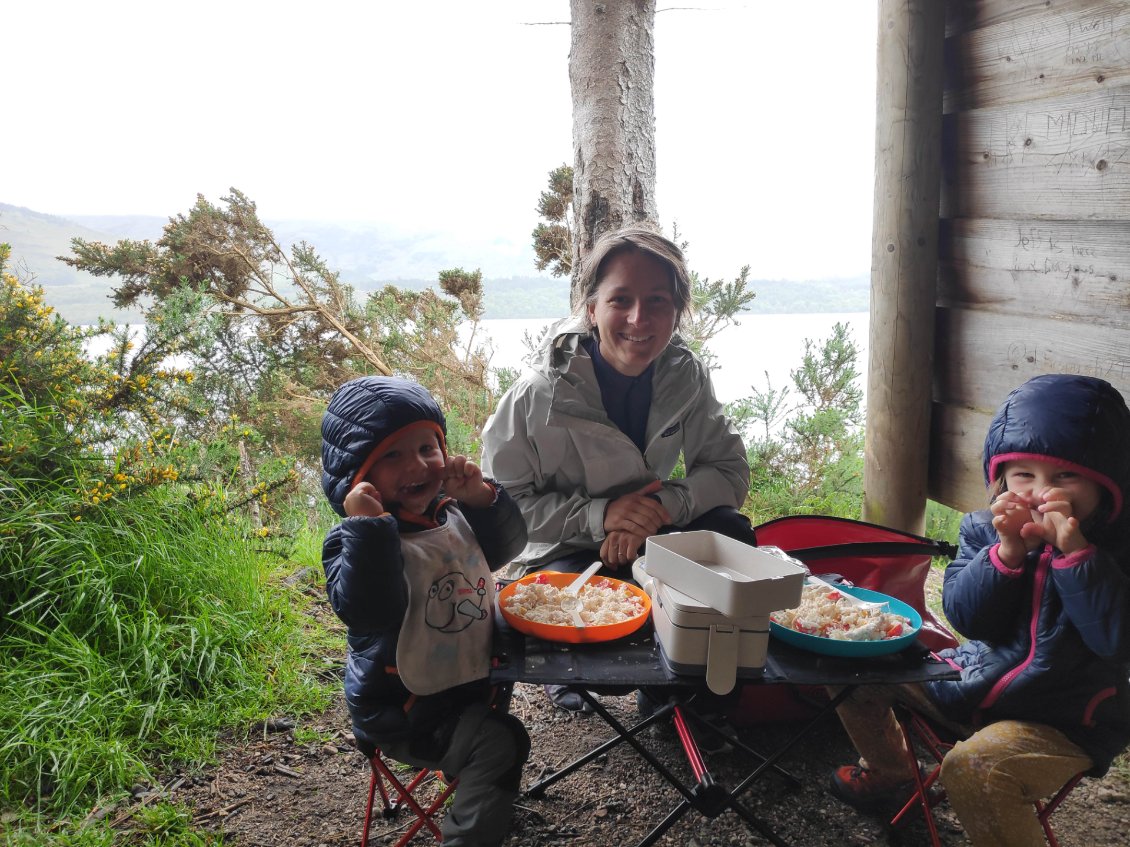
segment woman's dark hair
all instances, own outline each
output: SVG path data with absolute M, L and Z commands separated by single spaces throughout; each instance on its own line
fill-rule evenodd
M 685 316 L 689 317 L 693 314 L 690 279 L 683 253 L 677 245 L 662 235 L 641 225 L 633 225 L 600 236 L 585 260 L 579 278 L 580 296 L 574 312 L 591 329 L 588 306 L 595 302 L 604 269 L 611 258 L 622 253 L 639 252 L 651 256 L 667 266 L 670 272 L 671 291 L 676 311 L 675 330 L 679 329 Z

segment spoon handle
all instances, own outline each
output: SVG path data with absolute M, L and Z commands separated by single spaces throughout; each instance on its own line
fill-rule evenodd
M 588 566 L 583 572 L 578 575 L 576 579 L 565 588 L 564 593 L 572 595 L 576 595 L 587 581 L 596 571 L 600 569 L 602 562 L 599 559 Z

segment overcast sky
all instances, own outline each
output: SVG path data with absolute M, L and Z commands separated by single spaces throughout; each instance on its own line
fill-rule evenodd
M 233 185 L 257 202 L 262 218 L 372 222 L 405 234 L 447 232 L 454 243 L 527 245 L 536 219 L 535 204 L 552 168 L 572 160 L 568 0 L 322 0 L 197 0 L 185 4 L 146 0 L 40 0 L 6 4 L 0 36 L 4 59 L 1 201 L 52 214 L 172 214 L 188 211 L 199 192 L 215 202 Z M 691 265 L 707 276 L 730 276 L 748 262 L 755 278 L 806 279 L 868 273 L 873 177 L 876 6 L 874 0 L 811 0 L 803 5 L 764 0 L 660 3 L 656 26 L 656 130 L 659 214 L 667 232 L 675 221 L 690 244 Z

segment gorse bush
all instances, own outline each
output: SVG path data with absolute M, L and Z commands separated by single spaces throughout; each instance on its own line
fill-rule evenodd
M 81 350 L 90 333 L 66 326 L 43 304 L 41 290 L 23 286 L 5 272 L 0 251 L 0 808 L 62 813 L 148 777 L 153 764 L 172 759 L 200 759 L 220 727 L 267 716 L 281 702 L 320 705 L 325 692 L 301 672 L 299 625 L 283 591 L 265 592 L 261 534 L 231 511 L 220 468 L 234 459 L 230 452 L 180 444 L 171 429 L 167 411 L 177 409 L 188 376 L 122 358 L 129 377 L 103 359 L 87 361 Z

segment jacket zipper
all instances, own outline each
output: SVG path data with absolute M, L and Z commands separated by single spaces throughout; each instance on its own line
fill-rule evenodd
M 1030 648 L 1025 659 L 1011 669 L 995 683 L 981 703 L 978 708 L 984 710 L 992 707 L 997 701 L 1011 682 L 1031 664 L 1037 648 L 1037 636 L 1039 616 L 1042 605 L 1042 599 L 1052 556 L 1050 548 L 1046 548 L 1038 563 L 1032 591 L 1032 608 L 1029 626 Z

